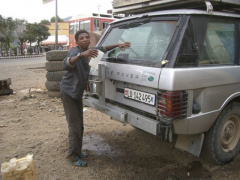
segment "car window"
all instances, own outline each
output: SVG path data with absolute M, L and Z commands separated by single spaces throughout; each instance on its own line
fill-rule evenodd
M 99 31 L 100 30 L 100 26 L 99 19 L 94 19 L 94 26 L 93 27 L 94 31 Z
M 201 55 L 199 63 L 203 65 L 206 64 L 234 64 L 234 51 L 235 47 L 234 36 L 234 24 L 232 21 L 222 20 L 211 20 L 208 25 L 208 26 L 205 38 L 203 50 Z
M 76 22 L 71 22 L 70 24 L 69 33 L 71 34 L 75 34 L 79 29 L 79 22 L 78 21 Z
M 84 29 L 85 30 L 90 31 L 90 20 L 83 20 L 85 21 L 81 21 L 80 24 L 80 30 Z
M 109 22 L 102 22 L 102 30 L 106 29 L 109 25 Z
M 105 58 L 112 57 L 118 57 L 118 55 L 124 54 L 124 57 L 131 61 L 147 61 L 160 62 L 169 44 L 176 25 L 176 21 L 156 21 L 152 22 L 133 24 L 128 24 L 125 26 L 113 28 L 110 33 L 105 40 L 102 45 L 114 44 L 122 42 L 127 41 L 131 42 L 131 47 L 126 49 L 125 51 L 113 50 L 115 51 L 110 51 L 104 55 Z

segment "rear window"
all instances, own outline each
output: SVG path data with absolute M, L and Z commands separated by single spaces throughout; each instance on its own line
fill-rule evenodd
M 234 23 L 233 21 L 221 20 L 211 20 L 208 25 L 208 27 L 205 38 L 204 44 L 203 51 L 201 55 L 199 63 L 203 65 L 206 64 L 234 64 L 235 45 L 234 36 Z
M 126 24 L 122 26 L 113 28 L 107 37 L 104 41 L 102 45 L 105 45 L 119 43 L 127 41 L 131 43 L 131 47 L 126 49 L 122 51 L 118 48 L 105 53 L 104 57 L 106 60 L 116 58 L 125 60 L 127 64 L 128 63 L 161 62 L 161 61 L 166 50 L 170 42 L 177 23 L 176 21 L 153 21 L 155 22 L 134 23 L 130 24 Z

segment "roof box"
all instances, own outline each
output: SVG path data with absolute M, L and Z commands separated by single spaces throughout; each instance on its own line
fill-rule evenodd
M 150 12 L 161 10 L 180 9 L 198 9 L 210 11 L 214 10 L 215 11 L 228 12 L 240 14 L 240 0 L 113 0 L 113 13 L 116 14 L 123 14 L 127 15 L 132 14 L 136 14 Z

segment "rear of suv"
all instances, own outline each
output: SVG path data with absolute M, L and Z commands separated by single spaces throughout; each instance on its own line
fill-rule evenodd
M 219 164 L 224 164 L 232 160 L 238 153 L 240 149 L 240 61 L 240 14 L 236 13 L 234 8 L 230 7 L 227 12 L 221 11 L 217 12 L 209 10 L 211 3 L 207 0 L 208 11 L 199 9 L 178 9 L 149 12 L 149 7 L 144 14 L 137 14 L 123 18 L 112 23 L 99 41 L 98 45 L 105 45 L 128 41 L 131 42 L 131 47 L 122 51 L 118 48 L 105 53 L 97 69 L 92 68 L 89 77 L 90 93 L 88 98 L 84 100 L 84 104 L 102 112 L 121 122 L 130 124 L 149 133 L 160 137 L 160 139 L 172 141 L 173 135 L 177 135 L 176 147 L 189 152 L 199 157 L 201 152 L 212 161 Z M 240 7 L 239 1 L 234 7 Z

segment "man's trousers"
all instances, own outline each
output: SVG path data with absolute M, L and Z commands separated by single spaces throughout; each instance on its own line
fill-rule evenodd
M 82 98 L 80 99 L 74 99 L 63 91 L 61 91 L 61 97 L 63 104 L 64 109 L 66 118 L 68 125 L 69 132 L 68 136 L 69 140 L 68 151 L 68 156 L 70 160 L 76 160 L 76 157 L 80 157 L 81 158 L 82 145 L 83 133 L 84 129 L 83 120 L 83 107 Z

